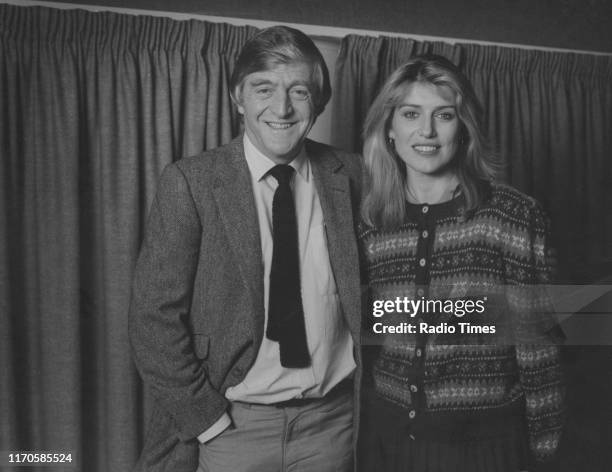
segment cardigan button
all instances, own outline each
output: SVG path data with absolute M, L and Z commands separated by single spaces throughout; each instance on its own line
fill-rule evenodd
M 428 213 L 429 209 L 430 208 L 426 205 L 425 204 L 422 208 L 422 213 L 424 214 Z
M 423 230 L 421 234 L 423 238 L 428 238 L 429 233 L 428 232 L 427 230 Z
M 419 261 L 419 265 L 422 267 L 424 267 L 426 264 L 426 260 L 425 258 L 421 258 Z
M 412 393 L 416 393 L 418 390 L 418 389 L 417 385 L 412 384 L 411 386 L 410 384 L 410 390 Z
M 416 411 L 414 410 L 410 410 L 409 414 L 408 415 L 410 419 L 414 419 L 416 415 Z
M 423 288 L 418 288 L 417 291 L 417 296 L 423 296 L 425 292 Z

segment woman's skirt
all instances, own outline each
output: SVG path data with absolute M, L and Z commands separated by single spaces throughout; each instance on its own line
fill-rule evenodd
M 501 422 L 498 430 L 488 431 L 475 435 L 473 431 L 464 435 L 459 431 L 453 439 L 442 433 L 438 439 L 435 426 L 421 427 L 420 432 L 412 431 L 407 424 L 408 410 L 379 398 L 375 395 L 367 395 L 362 405 L 358 458 L 359 472 L 517 472 L 527 470 L 528 454 L 527 436 L 524 426 L 524 419 L 512 416 Z M 425 428 L 428 434 L 422 434 Z

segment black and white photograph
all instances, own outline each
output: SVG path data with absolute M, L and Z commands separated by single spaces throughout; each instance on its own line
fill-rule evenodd
M 117 472 L 607 472 L 612 470 L 612 4 L 606 0 L 265 0 L 0 0 L 0 471 Z

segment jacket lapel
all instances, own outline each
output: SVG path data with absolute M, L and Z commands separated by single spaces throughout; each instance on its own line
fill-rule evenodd
M 357 335 L 360 331 L 360 308 L 359 292 L 360 286 L 358 260 L 351 194 L 350 181 L 348 176 L 341 172 L 343 164 L 332 152 L 326 150 L 320 151 L 309 146 L 307 141 L 307 152 L 312 164 L 315 183 L 322 209 L 325 225 L 329 256 L 333 272 L 346 320 L 352 333 Z
M 259 228 L 250 175 L 244 155 L 243 139 L 241 135 L 228 145 L 228 154 L 217 159 L 215 168 L 216 176 L 214 184 L 213 193 L 228 240 L 230 248 L 236 256 L 237 265 L 246 287 L 250 289 L 253 298 L 255 319 L 254 328 L 257 339 L 263 335 L 264 317 L 264 296 L 262 254 Z

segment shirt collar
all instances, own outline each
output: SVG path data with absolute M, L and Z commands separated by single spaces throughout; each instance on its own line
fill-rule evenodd
M 276 164 L 270 159 L 258 150 L 248 137 L 244 132 L 243 140 L 244 150 L 247 163 L 250 172 L 256 181 L 261 181 Z M 303 145 L 302 148 L 297 156 L 288 164 L 295 169 L 297 175 L 300 175 L 305 181 L 309 181 L 310 171 L 310 167 L 308 163 L 307 155 Z

